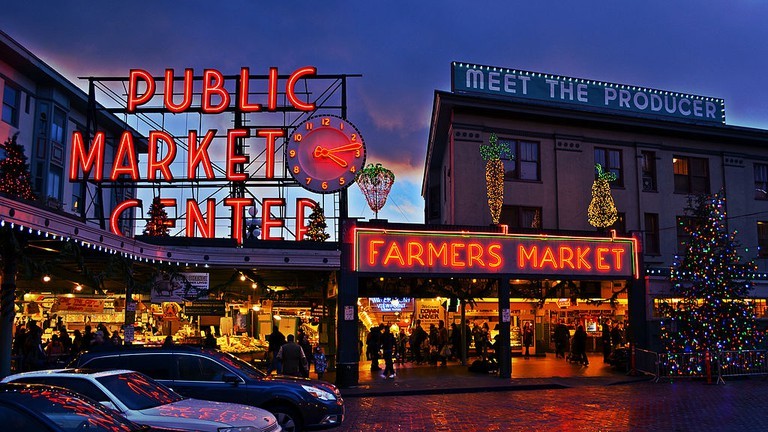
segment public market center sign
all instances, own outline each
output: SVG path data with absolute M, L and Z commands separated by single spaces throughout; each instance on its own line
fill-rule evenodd
M 577 237 L 566 236 L 503 234 L 469 232 L 407 231 L 357 228 L 354 235 L 354 270 L 365 273 L 390 274 L 413 273 L 479 275 L 495 274 L 553 276 L 560 275 L 613 277 L 638 277 L 637 244 L 634 238 Z
M 517 98 L 565 104 L 590 108 L 659 117 L 666 117 L 694 122 L 716 123 L 725 124 L 725 108 L 723 99 L 685 94 L 680 93 L 598 81 L 496 67 L 454 62 L 452 66 L 452 93 L 476 93 L 506 98 Z

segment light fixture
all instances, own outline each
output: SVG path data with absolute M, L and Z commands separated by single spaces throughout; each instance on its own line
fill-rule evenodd
M 261 310 L 261 306 L 260 304 L 256 304 L 252 306 L 252 310 L 255 312 L 259 312 Z
M 82 291 L 83 287 L 79 283 L 75 285 L 74 289 L 78 292 Z
M 246 279 L 246 276 L 242 274 L 240 276 L 240 280 L 243 281 L 247 280 Z
M 256 282 L 253 282 L 251 285 L 252 289 L 257 289 L 258 286 Z
M 281 320 L 281 316 L 276 314 L 272 316 L 274 317 L 273 318 L 278 321 Z
M 43 276 L 42 280 L 45 284 L 46 283 L 50 282 L 51 278 L 49 274 L 48 276 L 47 274 Z

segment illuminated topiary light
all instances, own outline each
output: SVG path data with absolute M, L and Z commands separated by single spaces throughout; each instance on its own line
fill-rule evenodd
M 618 213 L 612 197 L 609 182 L 616 180 L 617 176 L 611 172 L 604 172 L 601 164 L 596 164 L 595 167 L 599 176 L 594 182 L 592 188 L 592 198 L 588 210 L 588 222 L 593 226 L 599 228 L 605 228 L 614 224 L 618 218 Z
M 360 188 L 366 199 L 369 206 L 374 213 L 376 219 L 378 216 L 378 211 L 382 209 L 386 202 L 388 195 L 395 180 L 395 176 L 391 170 L 385 168 L 379 163 L 375 164 L 370 164 L 359 171 L 356 176 L 356 182 Z
M 326 232 L 327 224 L 323 209 L 319 204 L 313 205 L 313 210 L 309 217 L 309 222 L 306 235 L 304 240 L 319 242 L 325 241 L 331 236 Z
M 34 201 L 35 197 L 31 187 L 31 178 L 23 146 L 17 143 L 17 134 L 14 135 L 5 141 L 4 146 L 6 157 L 0 161 L 0 192 L 4 193 L 12 198 L 20 198 Z
M 507 143 L 498 141 L 496 134 L 492 133 L 489 139 L 489 144 L 480 146 L 481 157 L 486 161 L 485 170 L 485 174 L 488 202 L 489 207 L 493 224 L 498 224 L 503 204 L 504 176 L 504 167 L 501 161 L 501 157 L 505 156 L 510 157 L 511 152 Z
M 165 209 L 166 205 L 162 204 L 159 197 L 155 197 L 148 211 L 149 218 L 148 218 L 146 226 L 143 232 L 145 235 L 155 237 L 163 237 L 169 235 L 169 228 L 172 224 Z

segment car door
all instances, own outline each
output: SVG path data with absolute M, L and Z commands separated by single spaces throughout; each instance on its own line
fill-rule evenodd
M 191 353 L 177 353 L 175 357 L 177 369 L 175 378 L 170 386 L 176 391 L 182 395 L 198 399 L 237 403 L 244 403 L 247 399 L 246 395 L 247 389 L 243 379 L 221 364 L 209 358 Z
M 174 358 L 172 353 L 168 352 L 159 352 L 155 353 L 135 353 L 121 355 L 120 366 L 126 369 L 140 372 L 167 386 L 171 387 L 174 381 L 172 381 L 176 367 L 174 363 Z

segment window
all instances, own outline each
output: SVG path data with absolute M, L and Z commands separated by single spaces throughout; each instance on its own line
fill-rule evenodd
M 513 140 L 511 141 L 506 141 L 509 145 L 511 156 L 508 158 L 502 158 L 505 172 L 505 180 L 515 180 L 536 181 L 540 180 L 539 146 L 539 142 Z
M 623 175 L 621 151 L 619 150 L 595 147 L 594 151 L 595 163 L 602 166 L 604 172 L 613 172 L 616 176 L 616 180 L 610 184 L 620 187 L 624 187 L 624 179 Z M 597 174 L 595 174 L 595 178 L 597 178 Z
M 48 186 L 47 195 L 55 198 L 61 200 L 61 193 L 63 173 L 63 168 L 55 166 L 51 166 L 49 171 Z
M 656 157 L 655 152 L 647 151 L 641 151 L 642 163 L 642 191 L 657 191 L 656 168 Z
M 760 258 L 768 258 L 768 222 L 764 221 L 758 221 L 757 223 L 758 251 L 759 249 L 758 256 Z
M 625 235 L 627 231 L 626 228 L 626 222 L 625 213 L 621 212 L 617 212 L 617 218 L 613 225 L 610 226 L 610 229 L 615 230 L 617 234 L 621 235 Z
M 179 373 L 178 380 L 195 381 L 223 382 L 224 375 L 230 371 L 209 359 L 197 356 L 185 355 L 180 355 L 178 358 Z
M 49 376 L 51 377 L 37 377 L 23 378 L 17 381 L 18 382 L 46 384 L 44 385 L 63 387 L 90 398 L 98 402 L 111 402 L 110 398 L 100 389 L 96 385 L 84 378 L 76 378 Z
M 11 85 L 6 81 L 5 83 L 3 96 L 2 119 L 5 122 L 15 127 L 18 127 L 21 95 L 19 89 Z
M 2 419 L 3 425 L 6 430 L 19 431 L 43 431 L 50 430 L 48 426 L 32 416 L 27 412 L 16 406 L 12 406 L 0 405 L 0 419 Z
M 646 254 L 660 254 L 659 228 L 659 215 L 654 213 L 644 213 L 644 248 Z
M 705 194 L 710 192 L 708 163 L 708 159 L 702 158 L 687 157 L 674 155 L 673 158 L 673 165 L 675 193 L 694 194 Z
M 768 200 L 768 165 L 764 164 L 760 164 L 756 163 L 754 167 L 755 199 Z
M 156 380 L 168 380 L 172 379 L 172 372 L 173 366 L 171 354 L 151 354 L 145 355 L 126 356 L 125 360 L 131 370 L 143 373 Z
M 542 229 L 542 222 L 541 215 L 542 211 L 541 207 L 504 206 L 503 205 L 500 217 L 500 223 L 507 225 L 512 228 Z
M 687 248 L 691 236 L 690 231 L 696 228 L 696 225 L 700 222 L 697 218 L 686 216 L 677 216 L 677 252 L 679 255 L 683 255 L 687 254 Z

